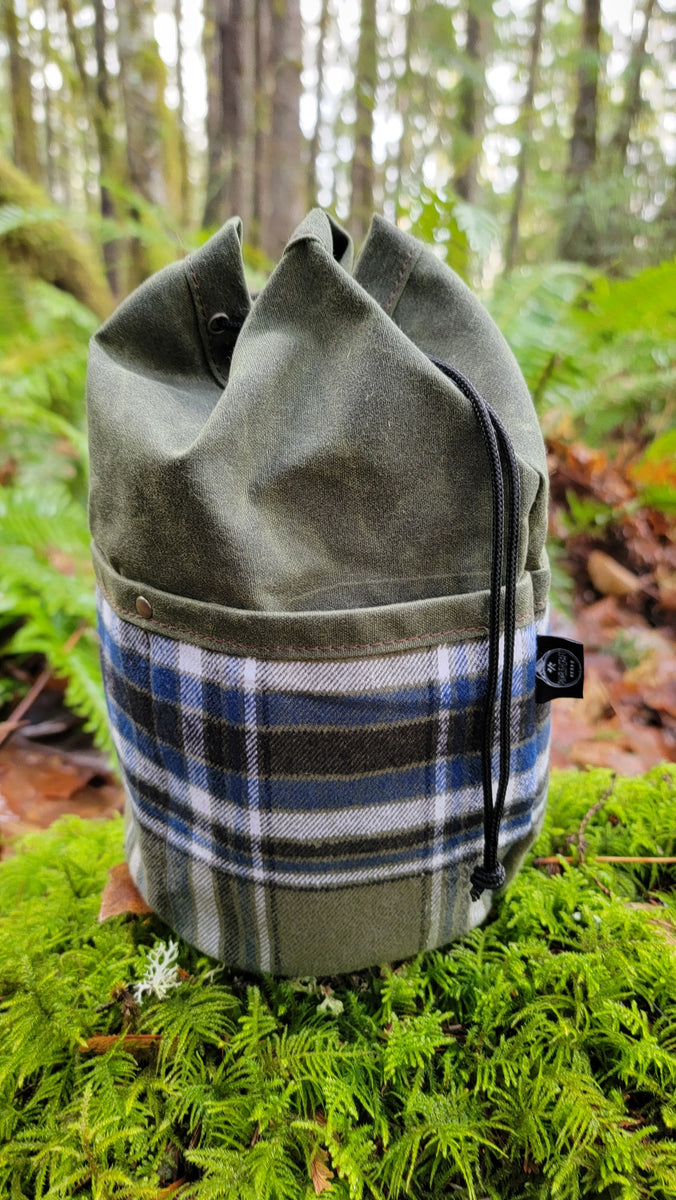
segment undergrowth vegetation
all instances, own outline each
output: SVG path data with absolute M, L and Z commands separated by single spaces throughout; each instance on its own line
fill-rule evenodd
M 330 980 L 255 979 L 224 968 L 181 943 L 154 917 L 116 917 L 99 926 L 96 917 L 107 868 L 122 858 L 122 824 L 64 819 L 46 833 L 29 837 L 16 856 L 0 865 L 0 1194 L 11 1199 L 134 1200 L 170 1195 L 197 1200 L 307 1200 L 322 1192 L 339 1200 L 394 1200 L 398 1197 L 533 1200 L 597 1196 L 604 1200 L 672 1200 L 676 1195 L 676 913 L 674 864 L 603 864 L 597 855 L 674 856 L 676 767 L 662 767 L 636 780 L 614 780 L 609 771 L 554 776 L 546 825 L 533 853 L 574 857 L 554 875 L 528 864 L 498 903 L 494 919 L 456 945 L 405 962 Z

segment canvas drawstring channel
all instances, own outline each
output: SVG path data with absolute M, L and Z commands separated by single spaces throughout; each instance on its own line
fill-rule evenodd
M 482 738 L 482 782 L 484 813 L 483 863 L 477 865 L 471 875 L 471 899 L 477 900 L 485 889 L 498 889 L 505 884 L 505 870 L 498 858 L 499 832 L 510 773 L 511 743 L 511 707 L 516 619 L 516 590 L 518 566 L 521 498 L 518 464 L 509 436 L 496 413 L 460 371 L 432 355 L 428 355 L 430 361 L 448 377 L 471 403 L 482 437 L 489 461 L 493 509 L 489 620 L 489 655 Z M 503 462 L 508 484 L 504 622 L 504 656 L 500 691 L 499 752 L 499 773 L 497 793 L 493 800 L 492 753 L 495 709 L 499 672 L 500 644 L 500 620 L 505 512 L 505 491 L 503 475 Z

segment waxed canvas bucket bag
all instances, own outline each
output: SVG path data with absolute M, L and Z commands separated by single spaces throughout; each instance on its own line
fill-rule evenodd
M 240 221 L 232 218 L 202 249 L 153 276 L 122 304 L 92 339 L 87 385 L 91 466 L 90 519 L 98 594 L 100 644 L 108 708 L 126 794 L 126 851 L 130 872 L 149 905 L 190 943 L 236 967 L 288 975 L 331 974 L 404 958 L 459 937 L 486 917 L 495 891 L 511 879 L 541 825 L 547 793 L 550 705 L 536 700 L 536 636 L 546 631 L 549 576 L 546 554 L 547 472 L 542 438 L 526 384 L 501 334 L 469 289 L 430 249 L 377 216 L 354 266 L 349 236 L 318 208 L 298 227 L 262 291 L 252 299 L 243 272 Z

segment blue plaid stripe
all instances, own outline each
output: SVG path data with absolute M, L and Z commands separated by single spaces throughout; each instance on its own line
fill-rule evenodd
M 152 873 L 163 875 L 161 893 L 175 926 L 212 954 L 222 951 L 224 912 L 238 913 L 240 957 L 263 968 L 275 963 L 275 914 L 281 890 L 326 892 L 425 875 L 431 877 L 426 945 L 438 944 L 448 918 L 448 870 L 476 862 L 482 851 L 481 727 L 487 656 L 485 639 L 368 659 L 330 662 L 274 662 L 220 654 L 143 630 L 121 619 L 99 594 L 99 637 L 110 719 L 129 800 L 129 857 L 137 878 L 150 891 Z M 534 704 L 536 628 L 534 623 L 516 631 L 513 701 L 511 775 L 501 832 L 501 852 L 524 839 L 542 818 L 546 786 L 549 740 L 548 709 Z M 499 773 L 496 729 L 494 774 Z M 161 866 L 147 864 L 151 849 Z

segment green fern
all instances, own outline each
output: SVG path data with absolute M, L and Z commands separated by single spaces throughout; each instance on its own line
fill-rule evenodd
M 499 281 L 488 301 L 491 312 L 513 350 L 535 398 L 546 431 L 555 430 L 566 417 L 579 437 L 604 445 L 609 434 L 620 433 L 629 425 L 637 427 L 642 438 L 666 432 L 672 426 L 676 388 L 676 325 L 673 308 L 676 262 L 668 261 L 625 280 L 613 280 L 589 268 L 565 263 L 524 268 Z
M 540 1200 L 598 1197 L 602 1200 L 672 1200 L 676 1193 L 676 1112 L 676 956 L 673 952 L 676 870 L 667 864 L 654 876 L 641 864 L 608 867 L 593 858 L 620 843 L 626 852 L 672 853 L 676 767 L 657 768 L 642 779 L 613 781 L 607 771 L 554 776 L 546 824 L 535 853 L 565 852 L 588 809 L 603 801 L 586 826 L 587 862 L 552 876 L 526 865 L 498 904 L 494 918 L 461 942 L 403 963 L 331 980 L 332 993 L 344 1005 L 340 1013 L 318 1012 L 319 983 L 241 976 L 179 942 L 180 983 L 162 999 L 145 996 L 139 1008 L 128 999 L 146 971 L 150 951 L 171 935 L 156 917 L 95 921 L 105 870 L 122 856 L 122 824 L 64 819 L 44 834 L 32 835 L 17 855 L 0 864 L 0 1062 L 0 1196 L 145 1200 L 178 1178 L 186 1200 L 313 1197 L 312 1168 L 320 1163 L 333 1200 L 445 1200 L 449 1195 Z M 104 1054 L 89 1051 L 89 1038 L 127 1032 L 159 1035 L 159 1043 L 137 1057 L 121 1037 Z M 632 907 L 651 893 L 662 905 Z

